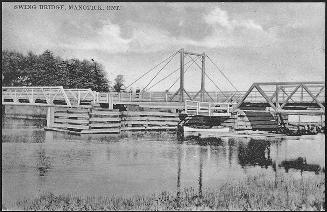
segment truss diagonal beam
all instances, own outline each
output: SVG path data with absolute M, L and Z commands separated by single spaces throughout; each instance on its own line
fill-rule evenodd
M 252 84 L 252 85 L 249 89 L 244 95 L 237 105 L 236 104 L 235 108 L 239 108 L 242 104 L 244 101 L 252 91 L 254 89 L 255 85 L 256 84 Z
M 318 97 L 325 88 L 325 86 L 323 86 L 315 96 L 315 98 L 319 98 Z M 313 100 L 311 103 L 313 103 L 315 101 Z
M 322 109 L 326 109 L 325 108 L 320 102 L 311 92 L 306 85 L 302 84 L 302 86 L 306 91 L 313 99 L 315 102 L 316 100 L 316 102 Z
M 287 97 L 290 95 L 288 94 L 287 93 L 283 87 L 280 87 L 280 88 L 283 92 L 283 94 L 284 92 Z M 291 97 L 290 99 L 294 102 L 295 102 Z
M 265 93 L 259 85 L 255 84 L 255 86 L 254 86 L 265 99 L 272 108 L 276 111 L 278 110 L 277 108 L 270 99 Z
M 299 84 L 292 92 L 286 99 L 282 105 L 281 106 L 282 109 L 288 102 L 290 98 L 291 100 L 291 98 L 301 86 L 304 86 L 301 84 Z
M 60 89 L 63 95 L 67 105 L 70 107 L 72 106 L 70 101 L 69 98 L 68 98 L 66 93 L 62 86 L 61 87 Z

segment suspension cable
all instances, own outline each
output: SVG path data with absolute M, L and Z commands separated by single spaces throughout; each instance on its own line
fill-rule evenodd
M 142 93 L 151 83 L 158 75 L 168 64 L 172 61 L 173 57 L 159 70 L 151 80 L 142 90 Z M 177 52 L 173 55 L 175 56 L 177 53 Z
M 171 73 L 159 81 L 158 82 L 147 89 L 148 90 L 155 86 L 161 82 L 166 79 L 170 76 L 175 73 L 179 70 L 181 69 L 179 68 L 178 68 Z M 186 63 L 185 64 L 185 65 L 191 62 L 191 60 Z
M 222 69 L 221 71 L 217 64 L 214 63 L 208 55 L 206 55 L 207 57 L 210 61 L 219 71 L 225 78 L 232 86 L 237 92 L 238 90 L 233 84 L 222 71 Z
M 205 74 L 208 78 L 218 89 L 226 98 L 228 98 L 224 93 L 218 86 L 217 84 L 216 86 L 216 84 L 207 74 L 206 72 Z
M 154 70 L 156 68 L 163 63 L 168 60 L 172 57 L 174 57 L 178 52 L 178 51 L 176 52 L 168 57 L 169 58 L 164 59 L 163 61 L 156 65 L 152 68 L 137 79 L 129 85 L 126 87 L 126 89 L 132 85 L 143 77 L 147 74 Z
M 177 83 L 180 78 L 179 76 L 176 81 L 169 87 L 167 91 L 168 91 Z M 194 63 L 197 59 L 194 61 L 193 59 L 193 63 L 188 66 L 184 71 L 184 73 L 186 73 L 190 67 L 190 66 L 194 64 Z
M 227 97 L 224 93 L 215 82 L 211 79 L 207 73 L 206 71 L 205 74 L 208 78 L 215 86 L 217 89 L 218 87 L 219 92 L 220 90 L 222 94 L 227 98 Z M 196 62 L 195 62 L 198 67 L 201 68 L 199 64 Z M 192 57 L 191 59 L 194 61 Z

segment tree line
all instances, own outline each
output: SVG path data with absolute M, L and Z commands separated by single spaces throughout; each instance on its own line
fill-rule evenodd
M 112 89 L 119 91 L 123 90 L 124 84 L 124 80 L 123 75 L 118 75 L 115 80 L 115 84 L 112 86 L 102 65 L 93 60 L 65 59 L 55 55 L 49 50 L 44 51 L 42 54 L 38 55 L 30 52 L 26 55 L 13 51 L 3 50 L 2 53 L 2 86 L 62 86 L 65 88 L 91 89 L 98 92 L 107 92 Z

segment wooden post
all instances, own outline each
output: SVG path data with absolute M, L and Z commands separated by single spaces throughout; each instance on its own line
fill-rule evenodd
M 184 104 L 185 112 L 187 115 L 187 102 L 186 100 Z
M 78 93 L 78 100 L 77 105 L 80 106 L 81 98 L 81 94 L 79 90 Z
M 47 114 L 47 127 L 49 128 L 53 126 L 54 120 L 54 113 L 55 107 L 48 107 Z
M 197 102 L 196 115 L 200 114 L 199 113 L 200 102 Z
M 34 93 L 32 88 L 31 90 L 31 96 L 30 103 L 34 103 Z
M 278 112 L 280 108 L 279 101 L 279 87 L 280 86 L 276 85 L 276 108 Z
M 180 52 L 180 90 L 179 88 L 180 94 L 180 102 L 184 102 L 184 49 L 181 49 Z
M 107 93 L 108 102 L 109 106 L 109 109 L 113 109 L 113 98 L 109 95 L 111 94 Z
M 14 102 L 17 103 L 19 102 L 17 96 L 17 92 L 15 88 L 14 93 Z

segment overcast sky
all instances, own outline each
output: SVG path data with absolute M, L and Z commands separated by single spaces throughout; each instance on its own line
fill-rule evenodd
M 25 53 L 29 51 L 40 53 L 49 48 L 56 54 L 65 58 L 93 59 L 98 62 L 103 64 L 110 81 L 118 74 L 124 74 L 127 85 L 170 55 L 182 48 L 189 51 L 201 53 L 205 52 L 219 67 L 238 89 L 246 91 L 253 82 L 274 81 L 323 81 L 325 77 L 325 3 L 319 3 L 81 3 L 65 3 L 64 10 L 19 9 L 15 9 L 16 5 L 29 4 L 39 5 L 44 3 L 2 3 L 2 48 Z M 200 86 L 200 72 L 195 64 L 185 74 L 186 90 L 198 90 Z M 208 59 L 206 65 L 207 73 L 218 85 L 221 89 L 232 90 L 232 88 Z M 79 10 L 69 10 L 69 5 L 93 5 L 97 6 L 120 5 L 120 10 L 87 11 Z M 179 58 L 177 54 L 172 61 L 152 82 L 149 87 L 179 67 Z M 178 72 L 150 90 L 161 90 L 168 89 L 178 77 Z M 160 66 L 133 86 L 144 87 L 160 69 Z M 206 78 L 206 89 L 210 91 L 217 90 L 210 80 Z M 172 91 L 178 88 L 177 82 Z M 189 58 L 184 58 L 187 63 Z M 54 3 L 59 5 L 64 3 Z

